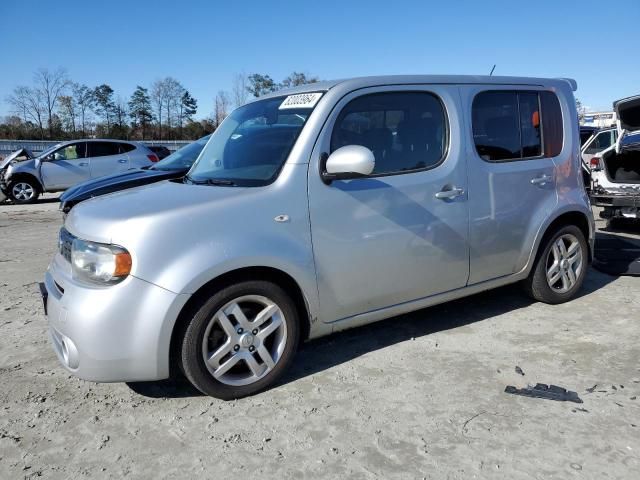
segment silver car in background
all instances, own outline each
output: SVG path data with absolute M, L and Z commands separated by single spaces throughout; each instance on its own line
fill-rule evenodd
M 580 143 L 572 80 L 505 77 L 447 76 L 389 76 L 316 83 L 262 97 L 235 110 L 219 126 L 184 179 L 169 180 L 88 200 L 72 209 L 60 233 L 58 250 L 41 284 L 53 347 L 64 367 L 80 378 L 101 382 L 159 380 L 181 371 L 200 391 L 225 400 L 250 395 L 273 384 L 293 361 L 300 342 L 519 281 L 531 298 L 551 304 L 566 302 L 580 291 L 592 253 L 594 221 L 581 176 Z
M 42 193 L 63 191 L 77 183 L 134 168 L 140 168 L 158 161 L 158 156 L 141 143 L 119 140 L 90 139 L 59 143 L 36 157 L 20 162 L 12 162 L 0 172 L 0 190 L 16 204 L 34 203 Z

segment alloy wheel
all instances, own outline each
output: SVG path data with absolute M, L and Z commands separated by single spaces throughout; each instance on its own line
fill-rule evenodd
M 583 253 L 580 243 L 576 237 L 572 234 L 567 233 L 559 237 L 554 241 L 547 258 L 546 271 L 547 283 L 553 290 L 559 293 L 565 293 L 571 290 L 577 283 L 583 268 Z
M 25 182 L 19 182 L 14 184 L 12 190 L 12 194 L 13 198 L 19 201 L 29 201 L 34 197 L 35 193 L 35 189 L 29 184 Z
M 281 358 L 287 342 L 287 329 L 284 315 L 276 303 L 266 297 L 257 295 L 247 295 L 232 300 L 217 311 L 211 319 L 205 331 L 202 343 L 202 353 L 206 367 L 213 377 L 220 382 L 232 386 L 249 385 L 265 377 L 276 365 Z

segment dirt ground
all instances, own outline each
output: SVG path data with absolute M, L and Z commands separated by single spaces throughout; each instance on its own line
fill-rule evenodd
M 28 207 L 0 205 L 0 478 L 169 478 L 198 476 L 215 479 L 233 475 L 255 478 L 506 479 L 640 479 L 640 278 L 608 276 L 591 269 L 580 297 L 566 305 L 554 306 L 532 303 L 512 286 L 304 344 L 294 368 L 277 387 L 251 398 L 227 403 L 199 395 L 185 384 L 165 382 L 145 384 L 96 384 L 75 379 L 62 369 L 47 341 L 47 330 L 37 286 L 54 251 L 61 218 L 54 198 Z M 505 385 L 523 386 L 538 383 L 556 384 L 578 392 L 584 403 L 580 405 L 504 394 Z

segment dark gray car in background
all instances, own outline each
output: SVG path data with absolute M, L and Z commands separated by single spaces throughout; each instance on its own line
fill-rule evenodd
M 161 161 L 150 166 L 128 170 L 123 172 L 83 182 L 65 191 L 60 198 L 62 212 L 67 213 L 79 202 L 95 197 L 138 186 L 145 185 L 169 179 L 179 178 L 184 176 L 197 158 L 211 136 L 207 135 L 181 148 Z

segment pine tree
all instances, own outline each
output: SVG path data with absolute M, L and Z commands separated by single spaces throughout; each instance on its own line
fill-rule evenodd
M 141 127 L 142 139 L 144 139 L 146 135 L 147 126 L 153 119 L 151 100 L 147 89 L 141 86 L 137 86 L 128 103 L 129 109 L 129 115 L 132 119 L 132 123 L 134 128 L 139 125 Z

